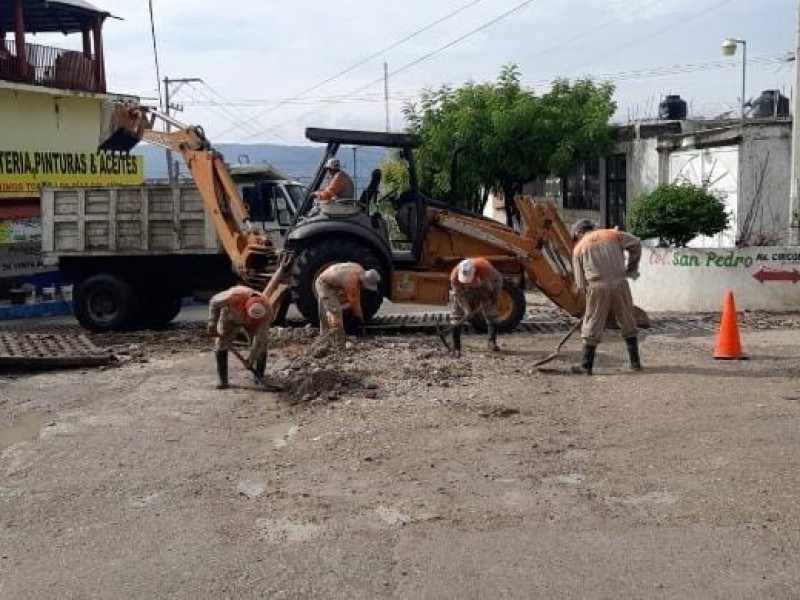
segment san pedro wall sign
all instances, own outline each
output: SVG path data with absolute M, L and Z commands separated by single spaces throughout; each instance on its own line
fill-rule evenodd
M 796 310 L 800 303 L 800 247 L 747 247 L 743 248 L 645 248 L 640 266 L 641 276 L 632 286 L 634 299 L 643 309 L 655 311 L 719 311 L 727 290 L 735 291 L 738 308 L 754 310 Z
M 86 186 L 141 185 L 144 180 L 144 169 L 143 158 L 139 156 L 103 153 L 0 150 L 0 193 L 6 196 L 13 195 L 38 195 L 41 186 Z

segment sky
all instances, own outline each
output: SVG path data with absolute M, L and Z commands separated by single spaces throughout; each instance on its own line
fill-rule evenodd
M 794 75 L 792 56 L 795 44 L 795 0 L 423 0 L 405 0 L 401 3 L 379 0 L 152 0 L 161 78 L 201 78 L 202 82 L 171 86 L 174 101 L 182 106 L 181 121 L 202 125 L 212 142 L 302 144 L 306 126 L 385 130 L 387 117 L 392 131 L 404 128 L 402 109 L 426 88 L 495 80 L 503 65 L 518 64 L 524 84 L 544 93 L 554 78 L 587 76 L 616 83 L 617 122 L 657 116 L 659 101 L 667 94 L 680 94 L 688 103 L 691 116 L 713 116 L 739 110 L 742 80 L 742 54 L 724 57 L 719 46 L 729 36 L 747 41 L 746 97 L 755 98 L 764 89 L 779 89 L 791 97 Z M 105 21 L 104 43 L 109 91 L 140 96 L 147 104 L 158 104 L 159 94 L 147 0 L 90 0 L 96 6 L 122 18 Z M 30 41 L 64 47 L 79 47 L 80 36 L 38 36 Z M 384 99 L 384 62 L 388 65 L 389 111 Z

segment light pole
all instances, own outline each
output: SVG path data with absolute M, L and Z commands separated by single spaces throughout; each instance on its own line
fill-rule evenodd
M 175 104 L 171 104 L 170 99 L 170 85 L 176 85 L 175 93 L 181 85 L 197 82 L 202 82 L 201 78 L 179 78 L 171 79 L 165 76 L 164 80 L 165 92 L 165 114 L 170 116 L 170 109 L 181 111 L 183 110 L 182 106 Z M 170 149 L 166 149 L 167 172 L 170 185 L 176 183 L 177 177 L 172 164 L 172 153 Z M 171 128 L 168 122 L 166 126 L 166 131 L 170 132 Z
M 794 66 L 795 72 L 795 82 L 793 94 L 791 164 L 790 175 L 790 232 L 789 241 L 790 245 L 800 245 L 800 121 L 800 69 L 797 64 L 800 59 L 800 0 L 798 0 L 796 8 L 796 34 Z
M 741 118 L 743 122 L 745 117 L 746 97 L 746 58 L 747 48 L 746 41 L 744 40 L 733 38 L 726 38 L 722 44 L 722 51 L 724 56 L 733 56 L 736 52 L 737 45 L 742 45 L 742 81 L 741 104 Z

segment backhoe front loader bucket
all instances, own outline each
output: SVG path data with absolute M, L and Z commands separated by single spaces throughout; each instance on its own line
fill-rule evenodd
M 100 136 L 98 148 L 102 151 L 128 152 L 132 149 L 141 141 L 143 133 L 147 126 L 142 110 L 133 105 L 116 102 L 105 102 L 102 109 Z

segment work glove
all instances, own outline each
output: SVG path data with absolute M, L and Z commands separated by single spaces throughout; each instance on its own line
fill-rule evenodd
M 213 337 L 217 335 L 217 323 L 214 321 L 208 321 L 206 329 L 208 335 Z
M 627 273 L 626 272 L 626 277 L 634 281 L 638 279 L 640 276 L 640 274 L 638 270 L 634 270 Z

